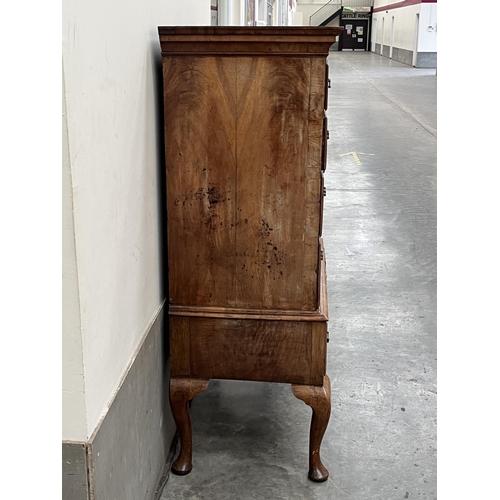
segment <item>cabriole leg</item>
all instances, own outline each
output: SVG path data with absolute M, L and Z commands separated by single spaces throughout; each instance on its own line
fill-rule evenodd
M 198 394 L 204 391 L 208 386 L 208 380 L 198 379 L 190 379 L 172 378 L 170 382 L 170 403 L 172 412 L 177 428 L 180 444 L 180 454 L 172 466 L 172 472 L 179 475 L 186 475 L 192 470 L 192 430 L 188 407 L 188 403 Z
M 312 481 L 321 482 L 327 480 L 329 473 L 321 461 L 320 454 L 321 443 L 329 421 L 331 410 L 331 396 L 330 381 L 327 375 L 324 376 L 323 386 L 296 385 L 292 385 L 292 392 L 294 396 L 303 401 L 313 409 L 310 431 L 309 462 L 309 472 L 308 476 Z

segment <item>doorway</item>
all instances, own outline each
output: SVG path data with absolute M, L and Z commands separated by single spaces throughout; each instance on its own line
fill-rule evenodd
M 368 50 L 368 19 L 346 19 L 341 21 L 344 28 L 341 35 L 341 46 L 342 50 Z

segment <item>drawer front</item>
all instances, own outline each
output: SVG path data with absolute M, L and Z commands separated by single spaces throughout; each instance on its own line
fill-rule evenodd
M 298 383 L 306 384 L 310 382 L 311 368 L 311 323 L 252 320 L 214 319 L 191 319 L 190 338 L 191 366 L 192 377 L 213 378 Z

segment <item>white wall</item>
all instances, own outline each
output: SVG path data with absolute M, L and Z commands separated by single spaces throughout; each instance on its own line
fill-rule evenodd
M 298 13 L 302 13 L 302 26 L 309 26 L 309 19 L 311 15 L 312 15 L 328 2 L 328 0 L 322 0 L 314 3 L 301 3 L 297 2 L 296 11 L 294 11 Z M 334 14 L 335 10 L 333 8 L 328 11 Z M 300 19 L 299 17 L 295 16 L 295 19 Z
M 391 1 L 385 0 L 374 0 L 373 5 L 374 9 L 385 6 L 391 4 L 391 5 L 394 4 L 399 3 L 406 0 L 389 0 Z
M 419 27 L 418 52 L 437 52 L 437 3 L 425 3 L 421 4 L 420 23 Z M 432 27 L 432 31 L 428 31 L 428 26 Z
M 210 0 L 127 0 L 89 1 L 65 0 L 63 7 L 63 60 L 67 114 L 69 165 L 74 213 L 74 237 L 80 308 L 84 389 L 86 412 L 86 439 L 90 436 L 105 413 L 132 356 L 162 300 L 160 288 L 157 155 L 158 141 L 156 126 L 158 111 L 155 99 L 155 65 L 159 59 L 158 25 L 210 25 Z M 63 361 L 64 370 L 70 379 L 82 366 L 71 362 L 66 350 Z M 63 398 L 63 417 L 77 412 L 76 406 Z M 75 439 L 65 425 L 62 439 Z M 73 324 L 77 325 L 77 311 L 71 311 Z M 71 238 L 64 238 L 68 253 Z M 74 343 L 72 351 L 79 349 Z
M 412 51 L 414 46 L 415 20 L 416 14 L 420 12 L 420 4 L 406 7 L 389 10 L 389 13 L 381 12 L 374 13 L 373 18 L 377 19 L 376 24 L 376 31 L 375 40 L 377 44 L 382 44 L 382 27 L 384 24 L 384 45 L 390 46 L 392 17 L 394 16 L 394 47 L 405 49 Z M 372 41 L 373 43 L 374 34 L 372 34 Z M 385 23 L 381 22 L 385 17 Z
M 376 34 L 372 35 L 372 44 L 375 36 L 375 43 L 382 44 L 382 25 L 384 24 L 384 45 L 390 45 L 392 16 L 394 16 L 395 23 L 394 40 L 394 47 L 413 51 L 415 40 L 415 19 L 417 14 L 420 14 L 420 19 L 418 39 L 418 52 L 437 52 L 437 3 L 423 3 L 389 10 L 387 14 L 385 11 L 373 13 L 373 19 L 378 21 L 371 25 L 376 24 Z M 387 4 L 387 0 L 375 0 L 374 8 Z M 429 32 L 427 26 L 433 26 L 433 31 Z M 381 21 L 385 17 L 385 23 Z
M 245 4 L 245 0 L 219 0 L 218 4 L 219 18 L 219 26 L 237 26 L 244 25 Z
M 232 16 L 231 17 L 231 21 L 233 26 L 240 26 L 244 25 L 244 0 L 231 0 L 232 2 L 231 12 Z
M 62 353 L 63 357 L 62 376 L 62 433 L 64 440 L 85 441 L 87 434 L 85 391 L 83 364 L 83 350 L 80 315 L 77 262 L 74 233 L 72 185 L 67 127 L 64 81 L 63 77 L 62 87 L 63 91 L 62 110 L 62 143 L 63 147 L 62 156 L 63 160 L 62 165 L 62 263 L 63 272 L 62 279 Z
M 300 26 L 307 25 L 309 24 L 304 24 L 304 17 L 302 12 L 298 12 L 296 11 L 292 13 L 292 25 L 295 26 Z

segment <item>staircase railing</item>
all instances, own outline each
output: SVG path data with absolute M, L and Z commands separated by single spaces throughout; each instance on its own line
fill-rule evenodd
M 309 17 L 309 26 L 318 26 L 325 20 L 332 15 L 339 9 L 341 8 L 342 0 L 331 0 L 324 5 Z
M 359 7 L 369 7 L 373 6 L 374 0 L 330 0 L 324 5 L 309 17 L 309 26 L 318 26 L 323 25 L 324 22 L 332 16 L 340 9 L 343 7 L 348 7 L 352 8 Z

